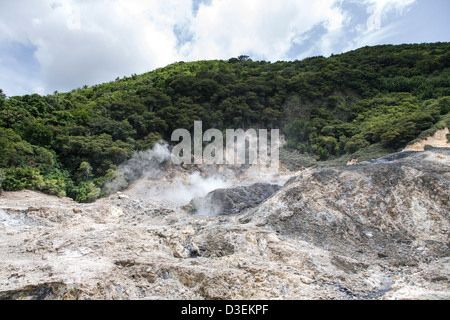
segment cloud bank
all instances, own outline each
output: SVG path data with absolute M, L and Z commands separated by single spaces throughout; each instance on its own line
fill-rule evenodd
M 9 95 L 32 93 L 48 94 L 56 90 L 66 91 L 85 85 L 93 85 L 136 73 L 140 74 L 177 61 L 189 61 L 207 59 L 226 59 L 243 54 L 249 55 L 252 59 L 273 61 L 301 59 L 311 55 L 326 55 L 380 42 L 393 30 L 392 17 L 404 14 L 416 0 L 286 0 L 280 1 L 258 0 L 166 0 L 162 1 L 118 0 L 32 0 L 10 1 L 2 0 L 0 14 L 0 87 Z

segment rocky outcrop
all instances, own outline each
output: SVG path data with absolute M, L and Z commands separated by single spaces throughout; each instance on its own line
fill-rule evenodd
M 41 283 L 37 285 L 31 285 L 23 287 L 17 290 L 12 290 L 8 291 L 0 292 L 0 300 L 78 300 L 78 293 L 76 289 L 68 287 L 65 283 Z
M 405 152 L 351 166 L 312 170 L 291 179 L 279 193 L 241 219 L 243 221 L 254 221 L 261 225 L 266 226 L 280 234 L 306 241 L 322 248 L 354 258 L 388 259 L 392 264 L 401 265 L 415 264 L 433 258 L 449 256 L 450 208 L 450 149 L 437 149 L 432 152 Z
M 249 185 L 232 187 L 224 189 L 219 189 L 212 191 L 203 197 L 197 197 L 192 200 L 188 209 L 193 213 L 216 216 L 221 215 L 230 215 L 242 213 L 247 209 L 256 206 L 271 196 L 281 188 L 279 185 L 264 183 L 258 183 Z
M 450 133 L 449 127 L 444 129 L 438 130 L 431 136 L 426 137 L 426 138 L 414 143 L 407 146 L 403 151 L 424 151 L 426 147 L 437 148 L 450 148 L 450 141 L 449 137 Z
M 165 186 L 173 186 L 176 170 L 167 170 L 170 176 L 162 174 L 157 180 L 141 181 L 121 193 L 91 204 L 78 204 L 66 198 L 58 198 L 30 191 L 4 192 L 0 200 L 0 299 L 450 299 L 449 214 L 450 150 L 436 149 L 419 153 L 402 153 L 352 166 L 308 170 L 294 176 L 281 188 L 268 184 L 260 185 L 240 183 L 241 187 L 223 188 L 209 195 L 222 201 L 225 214 L 216 216 L 194 214 L 184 211 L 185 203 L 164 205 L 147 196 L 164 194 Z M 247 202 L 248 207 L 233 208 Z M 154 188 L 146 191 L 147 184 Z

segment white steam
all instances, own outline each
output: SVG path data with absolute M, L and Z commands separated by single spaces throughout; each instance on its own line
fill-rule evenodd
M 175 165 L 171 163 L 171 151 L 167 143 L 159 142 L 150 150 L 137 153 L 130 159 L 118 167 L 115 178 L 105 184 L 104 191 L 110 194 L 121 191 L 130 198 L 157 206 L 186 205 L 194 198 L 203 197 L 212 191 L 237 185 L 260 182 L 274 183 L 281 185 L 288 179 L 277 171 L 272 171 L 267 167 L 254 166 L 244 167 L 237 166 Z M 204 208 L 209 214 L 213 214 L 213 208 Z
M 113 180 L 105 184 L 104 191 L 109 194 L 119 191 L 126 187 L 131 183 L 142 177 L 156 177 L 161 172 L 161 168 L 164 163 L 170 161 L 171 153 L 168 147 L 168 144 L 163 142 L 157 142 L 152 149 L 134 154 L 131 159 L 120 165 Z
M 233 183 L 220 176 L 202 177 L 198 171 L 185 178 L 180 177 L 175 179 L 169 186 L 169 188 L 165 190 L 159 195 L 159 199 L 167 203 L 180 205 L 189 203 L 193 198 L 205 196 L 210 192 L 217 189 L 230 187 Z
M 115 178 L 111 181 L 105 184 L 104 191 L 109 194 L 122 190 L 130 185 L 129 195 L 145 201 L 169 205 L 181 205 L 189 203 L 194 197 L 203 196 L 212 191 L 219 188 L 225 188 L 231 186 L 232 182 L 218 175 L 214 175 L 206 177 L 202 177 L 199 172 L 194 172 L 189 174 L 180 166 L 169 166 L 171 159 L 171 152 L 167 143 L 159 142 L 150 150 L 136 153 L 133 157 L 118 167 Z

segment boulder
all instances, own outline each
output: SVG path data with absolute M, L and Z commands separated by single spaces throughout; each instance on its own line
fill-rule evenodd
M 257 183 L 249 185 L 232 187 L 230 188 L 214 190 L 203 197 L 197 197 L 192 200 L 190 204 L 190 211 L 202 215 L 218 216 L 219 215 L 233 215 L 241 213 L 248 209 L 258 205 L 270 197 L 281 188 L 281 186 L 267 183 Z

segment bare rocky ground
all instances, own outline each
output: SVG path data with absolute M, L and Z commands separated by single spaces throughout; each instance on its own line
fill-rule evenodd
M 449 140 L 447 136 L 450 132 L 449 128 L 445 128 L 445 129 L 438 130 L 433 136 L 429 136 L 419 141 L 414 143 L 407 146 L 404 151 L 424 151 L 425 147 L 427 146 L 431 146 L 441 148 L 450 148 L 450 144 Z
M 215 168 L 199 168 L 167 167 L 157 175 L 138 180 L 126 190 L 91 204 L 78 204 L 67 198 L 58 198 L 30 191 L 4 192 L 0 197 L 0 298 L 7 299 L 343 299 L 450 299 L 450 257 L 449 250 L 450 214 L 450 150 L 436 149 L 427 152 L 411 153 L 407 152 L 370 162 L 349 166 L 310 170 L 304 172 L 275 174 L 250 168 L 229 171 Z M 254 207 L 245 207 L 238 213 L 211 216 L 195 214 L 186 206 L 194 197 L 206 195 L 213 190 L 258 183 L 278 184 L 282 188 Z M 229 196 L 227 206 L 234 201 L 243 202 L 242 197 Z M 199 190 L 200 180 L 208 183 L 208 188 Z M 226 192 L 221 192 L 221 197 L 227 197 Z

